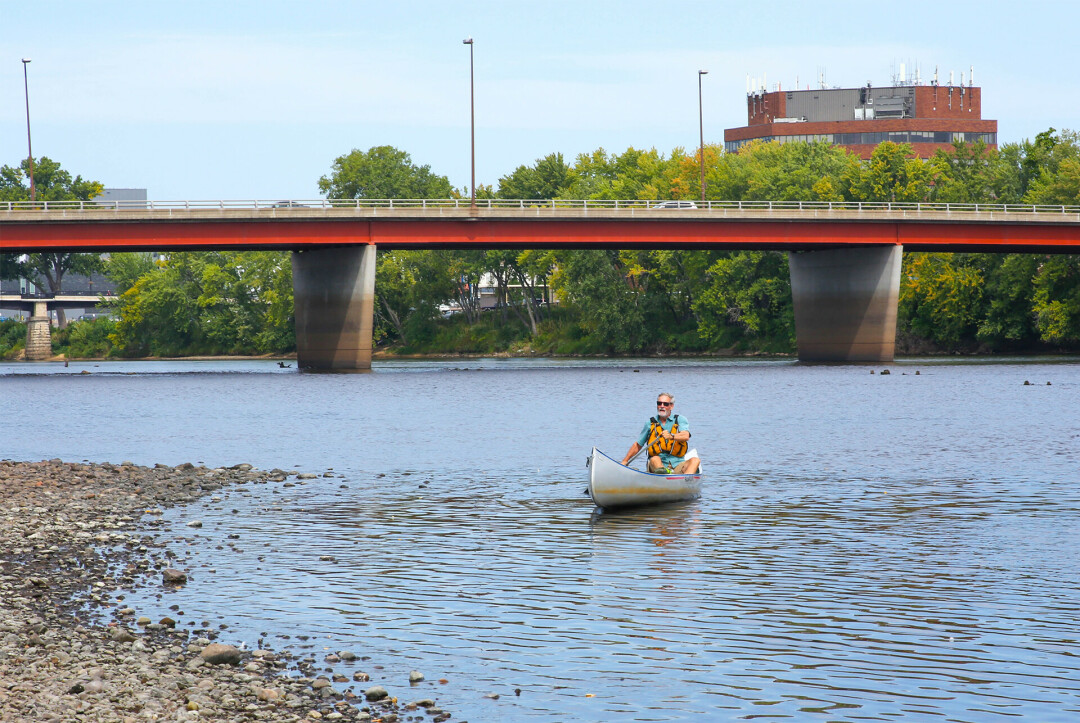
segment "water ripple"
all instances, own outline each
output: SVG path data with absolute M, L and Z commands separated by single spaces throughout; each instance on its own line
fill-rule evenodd
M 31 420 L 13 445 L 20 456 L 254 463 L 334 474 L 312 480 L 239 487 L 165 515 L 165 532 L 193 581 L 181 590 L 144 589 L 129 593 L 126 602 L 151 617 L 179 604 L 184 622 L 227 623 L 227 638 L 292 646 L 320 662 L 322 652 L 353 648 L 395 695 L 436 698 L 460 720 L 780 720 L 1074 720 L 1080 707 L 1076 610 L 1080 601 L 1080 404 L 1080 364 L 925 365 L 916 377 L 909 362 L 884 378 L 861 367 L 804 367 L 787 363 L 573 363 L 564 365 L 467 361 L 473 374 L 436 364 L 402 365 L 359 377 L 234 373 L 4 379 L 5 390 L 19 409 L 45 391 L 64 390 L 76 415 L 111 397 L 127 409 L 108 438 L 70 446 L 79 453 L 26 453 L 57 419 Z M 597 512 L 584 495 L 584 457 L 593 443 L 618 455 L 628 447 L 660 381 L 690 420 L 710 476 L 700 501 L 623 513 Z M 405 688 L 413 668 L 452 683 Z M 1052 386 L 1023 387 L 1025 378 L 1054 381 Z

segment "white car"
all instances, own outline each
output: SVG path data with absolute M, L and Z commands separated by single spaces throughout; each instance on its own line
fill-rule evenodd
M 656 209 L 696 209 L 697 205 L 693 201 L 679 200 L 669 200 L 657 202 L 650 207 Z
M 456 303 L 445 303 L 438 306 L 438 310 L 443 318 L 449 318 L 453 315 L 462 312 L 461 306 Z

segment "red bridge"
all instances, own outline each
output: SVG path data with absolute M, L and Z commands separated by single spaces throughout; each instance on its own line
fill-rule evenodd
M 784 202 L 480 201 L 475 209 L 460 200 L 322 200 L 314 201 L 113 202 L 0 203 L 0 252 L 238 249 L 292 250 L 299 367 L 315 369 L 353 370 L 370 368 L 375 248 L 751 248 L 788 250 L 800 360 L 885 361 L 893 359 L 902 250 L 1080 253 L 1080 207 L 959 204 Z

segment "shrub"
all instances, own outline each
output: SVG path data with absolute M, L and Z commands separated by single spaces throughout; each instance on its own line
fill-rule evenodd
M 25 346 L 27 331 L 27 324 L 16 320 L 0 321 L 0 359 L 13 359 Z

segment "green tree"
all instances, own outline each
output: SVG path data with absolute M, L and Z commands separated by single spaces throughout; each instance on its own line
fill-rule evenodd
M 1053 178 L 1065 163 L 1080 158 L 1080 133 L 1067 130 L 1059 133 L 1052 127 L 1036 136 L 1034 141 L 1026 139 L 1019 143 L 1002 145 L 996 157 L 992 173 L 994 192 L 997 199 L 1005 203 L 1036 203 L 1047 197 L 1049 203 L 1063 203 L 1057 198 L 1070 198 L 1066 191 L 1070 182 L 1064 181 L 1064 188 L 1050 191 L 1046 187 L 1055 185 Z M 1070 169 L 1068 176 L 1073 175 Z
M 47 285 L 50 292 L 54 294 L 61 294 L 63 277 L 69 273 L 87 275 L 104 270 L 104 262 L 98 254 L 78 253 L 32 253 L 26 255 L 25 267 L 28 275 L 37 285 L 43 286 Z
M 1062 161 L 1055 172 L 1048 172 L 1042 175 L 1032 183 L 1025 197 L 1026 201 L 1033 204 L 1060 205 L 1080 205 L 1080 158 L 1069 158 Z
M 722 254 L 708 270 L 709 284 L 701 291 L 695 306 L 700 321 L 699 334 L 715 346 L 737 346 L 762 348 L 772 351 L 791 351 L 795 348 L 794 316 L 786 253 L 774 251 L 741 251 Z
M 520 166 L 510 174 L 500 179 L 497 197 L 505 199 L 555 199 L 569 186 L 571 168 L 565 163 L 562 153 L 553 153 L 536 160 L 533 166 Z
M 677 148 L 668 158 L 654 149 L 643 151 L 631 147 L 621 154 L 608 154 L 602 147 L 589 154 L 579 154 L 570 173 L 570 183 L 562 193 L 561 198 L 607 200 L 653 200 L 675 198 L 677 193 L 672 184 L 678 176 L 682 150 Z
M 23 274 L 40 286 L 47 286 L 51 294 L 61 294 L 64 275 L 71 273 L 90 275 L 104 267 L 98 254 L 58 253 L 31 253 L 19 268 L 10 262 L 4 263 L 6 274 L 16 273 Z M 104 187 L 100 182 L 84 180 L 80 175 L 74 177 L 57 162 L 43 155 L 34 162 L 34 177 L 37 201 L 88 201 L 101 194 Z M 0 166 L 0 201 L 26 201 L 30 200 L 29 171 L 30 160 L 26 159 L 18 166 Z M 57 314 L 60 327 L 67 326 L 63 308 L 59 309 Z
M 948 203 L 986 203 L 995 201 L 993 170 L 995 153 L 981 141 L 969 143 L 957 141 L 950 150 L 938 150 L 929 161 L 934 179 L 933 200 Z
M 432 250 L 406 250 L 379 253 L 376 271 L 376 287 L 377 341 L 382 338 L 397 338 L 404 345 L 424 343 L 433 335 L 438 313 L 438 305 L 455 297 L 457 284 L 451 266 L 447 264 L 445 253 Z
M 1052 255 L 1042 260 L 1034 281 L 1033 309 L 1036 319 L 1036 325 L 1042 341 L 1055 344 L 1075 344 L 1080 341 L 1080 255 Z
M 899 320 L 902 327 L 907 326 L 917 335 L 946 348 L 954 348 L 975 338 L 982 315 L 984 281 L 982 273 L 961 254 L 929 253 L 905 254 L 902 271 L 899 304 Z
M 28 274 L 28 270 L 20 255 L 11 253 L 0 253 L 0 280 L 17 279 L 26 277 Z
M 34 160 L 34 177 L 37 201 L 65 201 L 90 200 L 101 194 L 104 188 L 100 182 L 85 180 L 80 176 L 72 177 L 70 172 L 62 168 L 60 164 L 47 157 L 43 156 Z M 29 172 L 29 159 L 25 159 L 17 166 L 0 166 L 0 201 L 30 201 Z
M 709 198 L 721 200 L 766 201 L 843 201 L 844 178 L 858 172 L 859 159 L 844 149 L 825 142 L 807 143 L 800 142 L 782 143 L 775 142 L 755 142 L 747 145 L 737 153 L 726 153 L 717 157 L 714 167 L 707 169 L 707 194 Z M 697 161 L 689 159 L 683 165 L 684 174 L 697 173 Z
M 155 257 L 153 253 L 147 252 L 112 253 L 105 259 L 104 266 L 105 275 L 115 283 L 117 293 L 121 294 L 131 288 L 139 278 L 155 269 Z
M 663 342 L 666 346 L 677 347 L 687 342 L 675 340 L 687 329 L 696 330 L 699 323 L 698 311 L 696 303 L 701 292 L 708 282 L 708 271 L 718 254 L 712 251 L 695 251 L 668 249 L 643 249 L 639 250 L 625 250 L 620 253 L 620 260 L 626 268 L 633 287 L 639 293 L 651 298 L 646 307 L 652 310 L 652 322 L 671 332 Z
M 195 354 L 255 354 L 291 351 L 295 346 L 290 258 L 287 253 L 270 251 L 252 252 L 189 252 L 168 254 L 149 271 L 138 277 L 132 285 L 112 301 L 111 305 L 120 318 L 109 338 L 122 354 L 128 356 L 185 356 Z
M 66 358 L 104 358 L 112 355 L 114 348 L 109 339 L 110 335 L 115 332 L 115 322 L 107 317 L 91 320 L 76 320 L 65 329 L 52 335 L 53 354 L 63 353 Z
M 898 144 L 884 141 L 876 147 L 867 164 L 860 166 L 852 166 L 847 177 L 848 193 L 853 201 L 912 202 L 929 200 L 932 186 L 933 167 L 916 157 L 910 144 Z
M 631 286 L 627 279 L 627 270 L 620 260 L 618 251 L 610 250 L 571 250 L 560 254 L 559 271 L 552 280 L 562 299 L 576 307 L 581 314 L 581 326 L 606 349 L 617 354 L 643 350 L 652 338 L 652 329 L 647 325 L 641 296 Z
M 354 149 L 349 153 L 334 159 L 330 175 L 321 177 L 318 183 L 321 192 L 331 199 L 406 199 L 451 198 L 454 192 L 447 177 L 434 174 L 428 165 L 416 166 L 408 153 L 389 146 L 375 146 L 364 152 Z
M 13 319 L 0 321 L 0 360 L 14 358 L 24 349 L 27 336 L 27 324 Z
M 201 314 L 197 300 L 200 295 L 201 266 L 196 255 L 191 253 L 168 254 L 154 271 L 139 277 L 133 285 L 111 302 L 111 306 L 120 316 L 110 340 L 123 356 L 182 356 L 206 351 L 205 336 L 199 323 Z
M 1034 325 L 1035 316 L 1032 310 L 1034 291 L 1034 281 L 1042 257 L 1031 254 L 971 254 L 979 260 L 982 274 L 985 279 L 984 289 L 985 309 L 976 335 L 979 340 L 999 348 L 1004 346 L 1014 348 L 1022 344 L 1035 342 L 1039 338 Z

